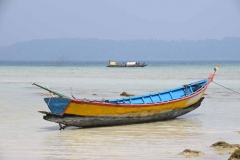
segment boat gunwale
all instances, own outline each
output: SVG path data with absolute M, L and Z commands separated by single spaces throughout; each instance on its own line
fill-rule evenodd
M 155 106 L 162 105 L 166 104 L 173 103 L 188 99 L 196 96 L 206 90 L 209 85 L 212 81 L 212 77 L 213 78 L 215 74 L 211 74 L 208 79 L 208 81 L 206 85 L 200 90 L 193 93 L 188 96 L 185 97 L 172 100 L 160 102 L 154 103 L 138 104 L 123 104 L 111 103 L 103 101 L 95 101 L 81 100 L 71 99 L 71 102 L 69 103 L 87 104 L 91 104 L 93 105 L 100 106 L 117 107 L 144 107 Z M 66 110 L 68 107 L 67 105 Z M 64 110 L 63 115 L 65 112 Z
M 86 104 L 90 104 L 98 106 L 102 106 L 115 107 L 143 107 L 156 106 L 160 105 L 167 104 L 180 101 L 194 97 L 203 92 L 208 87 L 209 83 L 207 83 L 206 86 L 197 92 L 196 92 L 185 97 L 172 100 L 160 102 L 154 103 L 132 104 L 126 104 L 120 103 L 122 104 L 114 103 L 105 102 L 91 101 L 81 100 L 77 100 L 71 99 L 73 100 L 69 103 Z

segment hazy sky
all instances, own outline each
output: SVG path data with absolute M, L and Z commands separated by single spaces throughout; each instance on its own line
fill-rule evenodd
M 122 39 L 143 39 L 178 40 L 221 39 L 224 37 L 240 37 L 240 0 L 67 0 L 41 0 L 37 1 L 33 0 L 0 0 L 0 46 L 13 44 L 13 43 L 26 41 L 34 39 L 57 38 L 73 38 L 77 37 L 86 38 L 113 39 L 117 40 Z

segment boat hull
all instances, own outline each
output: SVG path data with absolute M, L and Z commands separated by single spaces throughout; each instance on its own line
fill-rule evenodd
M 62 115 L 59 115 L 47 112 L 40 112 L 46 114 L 43 118 L 45 120 L 65 125 L 66 126 L 87 127 L 97 127 L 104 126 L 123 125 L 130 124 L 145 123 L 159 121 L 174 119 L 175 118 L 181 116 L 190 112 L 194 110 L 200 106 L 202 101 L 204 98 L 203 96 L 199 101 L 185 108 L 177 109 L 149 116 L 128 117 L 124 117 L 100 116 L 79 116 L 67 114 Z
M 151 116 L 155 115 L 174 110 L 183 109 L 188 107 L 193 104 L 198 102 L 200 100 L 204 93 L 206 88 L 204 89 L 203 89 L 197 93 L 190 96 L 184 98 L 160 103 L 138 104 L 120 104 L 104 102 L 96 102 L 77 100 L 72 100 L 61 115 L 72 115 L 88 117 L 93 117 L 97 116 L 102 117 L 142 117 Z

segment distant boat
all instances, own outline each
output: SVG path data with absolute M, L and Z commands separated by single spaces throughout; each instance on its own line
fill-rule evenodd
M 110 61 L 109 59 L 109 65 L 108 63 L 107 67 L 144 67 L 148 65 L 146 64 L 144 63 L 146 62 L 141 63 L 137 62 L 125 62 L 127 63 L 124 62 L 120 64 L 116 62 Z
M 108 100 L 99 100 L 75 99 L 72 94 L 73 99 L 62 94 L 56 92 L 49 89 L 33 83 L 32 84 L 37 86 L 48 91 L 52 94 L 59 97 L 52 97 L 44 98 L 44 100 L 48 106 L 51 112 L 39 111 L 41 113 L 45 114 L 44 119 L 48 121 L 55 122 L 59 124 L 62 129 L 62 125 L 69 126 L 86 127 L 107 126 L 128 124 L 141 123 L 151 122 L 172 119 L 188 113 L 189 112 L 199 107 L 204 97 L 203 98 L 204 93 L 209 85 L 213 80 L 214 75 L 215 77 L 215 72 L 207 78 L 199 81 L 184 85 L 168 90 L 160 92 L 156 92 L 149 94 L 145 94 L 138 96 L 133 96 L 125 98 L 112 99 Z M 217 69 L 221 67 L 219 66 Z

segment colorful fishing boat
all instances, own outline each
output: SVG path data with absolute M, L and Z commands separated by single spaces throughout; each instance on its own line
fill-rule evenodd
M 59 97 L 49 97 L 44 99 L 50 110 L 50 112 L 42 111 L 38 111 L 45 114 L 43 118 L 48 121 L 59 123 L 59 124 L 62 129 L 62 125 L 69 126 L 86 127 L 107 126 L 129 124 L 152 122 L 156 121 L 173 119 L 179 116 L 181 116 L 197 108 L 201 105 L 202 100 L 204 99 L 203 95 L 209 85 L 212 81 L 215 74 L 215 72 L 208 77 L 208 78 L 195 82 L 165 91 L 146 94 L 139 96 L 98 101 L 96 100 L 79 99 L 71 98 L 34 83 L 31 83 L 48 91 L 52 94 Z M 215 70 L 220 67 L 219 65 Z

